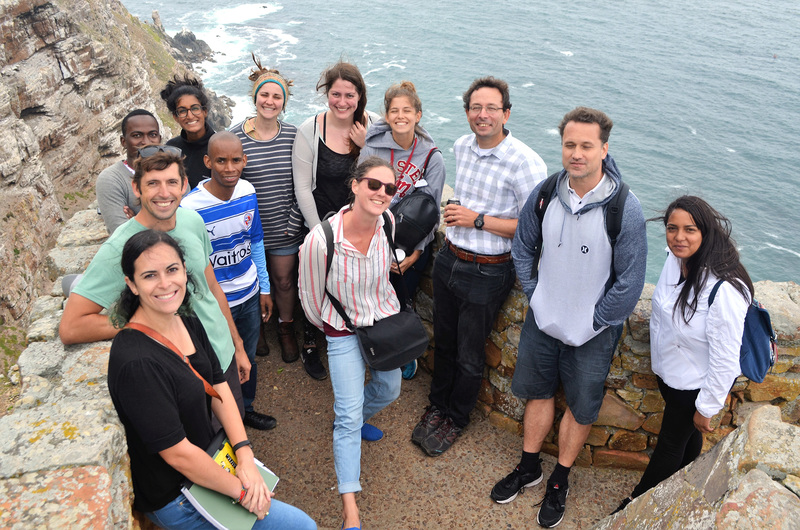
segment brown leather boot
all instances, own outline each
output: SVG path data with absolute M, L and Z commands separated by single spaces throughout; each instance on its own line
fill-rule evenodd
M 295 333 L 293 320 L 289 322 L 278 322 L 278 336 L 281 349 L 281 356 L 283 361 L 287 363 L 295 362 L 299 357 L 299 350 Z

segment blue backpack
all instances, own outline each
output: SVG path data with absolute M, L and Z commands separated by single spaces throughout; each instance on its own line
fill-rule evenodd
M 776 352 L 775 333 L 772 327 L 769 313 L 757 300 L 753 299 L 746 313 L 740 353 L 740 367 L 742 374 L 752 381 L 759 383 L 763 382 L 765 375 L 774 364 Z M 719 280 L 714 286 L 709 296 L 708 302 L 709 307 L 713 302 L 717 291 L 724 280 Z

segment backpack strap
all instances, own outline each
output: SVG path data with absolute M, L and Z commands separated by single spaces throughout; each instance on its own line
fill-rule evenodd
M 339 300 L 330 293 L 327 288 L 327 277 L 331 267 L 335 251 L 333 241 L 334 237 L 329 219 L 327 217 L 321 223 L 326 242 L 327 253 L 326 258 L 326 269 L 324 278 L 325 292 L 334 308 L 343 320 L 348 330 L 355 333 L 355 326 L 347 315 Z M 398 262 L 395 247 L 391 231 L 391 221 L 388 214 L 384 211 L 382 215 L 384 222 L 383 228 L 396 262 Z M 408 297 L 407 288 L 402 280 L 402 272 L 400 272 L 401 284 L 405 293 L 404 301 Z M 405 306 L 405 302 L 400 301 L 402 305 Z
M 724 280 L 718 280 L 715 284 L 710 293 L 708 299 L 708 306 L 710 307 L 714 300 L 717 292 Z
M 617 238 L 621 230 L 622 219 L 626 200 L 629 193 L 630 188 L 627 183 L 620 181 L 620 185 L 616 193 L 606 207 L 606 230 L 609 237 L 611 248 L 611 272 L 607 286 L 606 291 L 608 291 L 614 283 L 616 279 L 616 274 L 614 266 L 614 254 Z
M 540 189 L 536 201 L 534 211 L 539 221 L 540 227 L 539 235 L 534 246 L 533 255 L 533 261 L 530 276 L 531 279 L 535 278 L 538 273 L 539 264 L 543 241 L 542 226 L 545 213 L 551 199 L 557 183 L 558 176 L 561 170 L 552 174 L 545 180 Z
M 423 179 L 427 171 L 427 167 L 430 160 L 430 159 L 435 152 L 440 152 L 440 151 L 436 146 L 429 151 L 422 168 L 422 177 Z

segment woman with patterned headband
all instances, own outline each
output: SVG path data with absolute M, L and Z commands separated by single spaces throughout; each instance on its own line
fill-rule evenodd
M 264 242 L 270 277 L 274 286 L 272 293 L 278 312 L 278 332 L 282 358 L 286 362 L 295 362 L 300 355 L 294 328 L 293 317 L 297 296 L 297 254 L 306 232 L 301 213 L 296 200 L 293 180 L 292 149 L 297 131 L 296 127 L 279 119 L 286 107 L 293 83 L 277 70 L 264 67 L 253 54 L 255 65 L 248 79 L 253 82 L 251 96 L 257 114 L 230 128 L 241 140 L 248 161 L 241 176 L 255 187 L 264 235 Z M 307 372 L 316 379 L 324 379 L 328 374 L 316 355 L 311 358 L 303 358 Z

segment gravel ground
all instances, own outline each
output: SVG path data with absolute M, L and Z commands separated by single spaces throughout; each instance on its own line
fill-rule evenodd
M 377 442 L 362 444 L 361 492 L 357 497 L 364 529 L 515 529 L 536 528 L 537 504 L 544 494 L 544 482 L 522 493 L 512 503 L 498 505 L 488 497 L 492 486 L 516 466 L 521 450 L 521 438 L 491 425 L 481 413 L 474 410 L 471 423 L 450 450 L 438 458 L 428 457 L 410 441 L 410 434 L 427 404 L 430 375 L 421 369 L 414 379 L 404 382 L 399 399 L 376 416 L 371 422 L 385 432 L 385 438 Z M 281 360 L 277 341 L 272 339 L 270 356 L 258 357 L 259 381 L 255 409 L 276 416 L 279 425 L 273 430 L 264 432 L 247 428 L 257 456 L 282 479 L 276 490 L 278 498 L 302 508 L 317 521 L 320 528 L 337 529 L 341 527 L 341 505 L 337 491 L 332 450 L 333 397 L 330 380 L 316 381 L 307 376 L 300 361 L 288 365 Z M 565 517 L 559 528 L 588 528 L 611 512 L 638 481 L 639 472 L 576 467 L 570 474 L 570 490 Z M 544 472 L 547 477 L 555 465 L 554 457 L 544 454 Z

